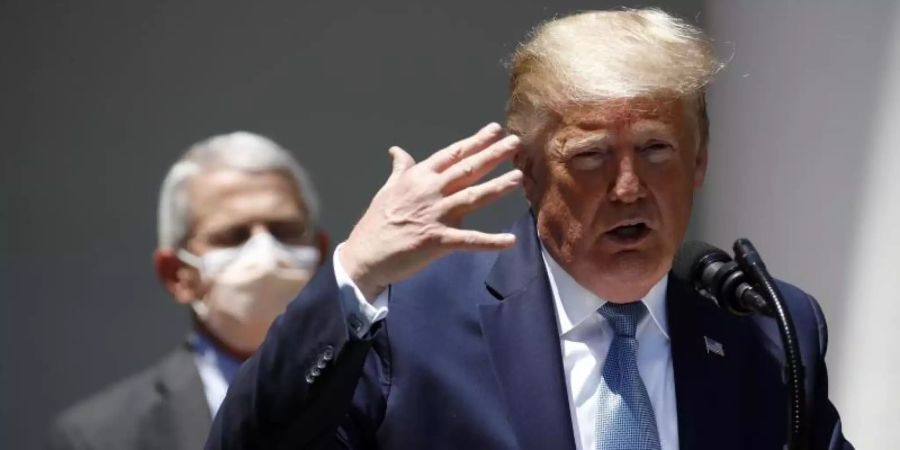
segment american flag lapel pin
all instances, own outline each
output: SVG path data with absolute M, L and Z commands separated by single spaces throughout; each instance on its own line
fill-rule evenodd
M 704 340 L 707 354 L 715 354 L 721 357 L 725 357 L 724 346 L 719 342 L 704 335 Z

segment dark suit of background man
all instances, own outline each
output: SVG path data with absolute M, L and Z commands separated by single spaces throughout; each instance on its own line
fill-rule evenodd
M 327 245 L 324 234 L 315 230 L 319 204 L 311 180 L 294 158 L 270 139 L 244 132 L 217 136 L 196 144 L 170 169 L 161 189 L 159 209 L 159 245 L 153 257 L 159 278 L 176 302 L 192 307 L 195 327 L 184 343 L 153 366 L 72 407 L 56 422 L 51 439 L 53 449 L 129 450 L 138 449 L 194 450 L 202 447 L 214 416 L 240 363 L 258 348 L 273 320 L 310 279 Z
M 417 163 L 399 147 L 392 148 L 393 172 L 345 242 L 273 326 L 262 349 L 241 368 L 212 429 L 207 449 L 291 449 L 314 448 L 395 449 L 780 449 L 786 438 L 787 420 L 778 335 L 769 319 L 734 317 L 718 309 L 668 273 L 688 224 L 694 191 L 702 185 L 706 169 L 708 124 L 704 99 L 706 83 L 722 66 L 713 58 L 711 44 L 701 31 L 656 9 L 584 13 L 553 20 L 540 27 L 512 56 L 507 138 L 495 123 Z M 798 288 L 782 285 L 798 328 L 812 418 L 809 448 L 851 448 L 842 435 L 838 414 L 827 398 L 825 321 L 815 301 Z M 509 233 L 487 234 L 460 228 L 462 216 L 521 185 L 533 209 L 513 224 Z M 479 185 L 477 181 L 500 163 L 513 158 L 516 169 Z

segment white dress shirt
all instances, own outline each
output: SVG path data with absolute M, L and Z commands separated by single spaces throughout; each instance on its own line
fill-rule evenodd
M 557 318 L 569 404 L 577 450 L 592 450 L 597 448 L 597 438 L 595 429 L 597 409 L 597 394 L 603 366 L 614 335 L 613 329 L 608 320 L 598 313 L 598 309 L 606 302 L 577 283 L 542 247 L 542 255 L 550 283 Z M 636 335 L 639 345 L 637 353 L 638 370 L 645 385 L 655 414 L 662 450 L 678 450 L 677 414 L 673 368 L 668 332 L 665 299 L 666 295 L 667 277 L 663 277 L 650 291 L 643 300 L 649 312 L 637 326 Z
M 239 360 L 227 354 L 208 339 L 196 332 L 190 338 L 194 359 L 204 390 L 204 394 L 212 416 L 214 417 L 226 396 L 229 385 L 241 364 Z
M 344 312 L 347 316 L 347 321 L 351 330 L 358 338 L 362 338 L 376 322 L 386 317 L 388 309 L 389 288 L 384 290 L 372 303 L 368 302 L 358 286 L 354 283 L 341 264 L 338 255 L 344 244 L 340 243 L 336 248 L 332 259 L 336 281 L 342 293 L 352 292 L 354 296 L 342 295 L 341 299 Z
M 596 430 L 597 394 L 602 368 L 613 337 L 612 326 L 597 311 L 605 302 L 580 285 L 548 255 L 542 246 L 542 255 L 550 282 L 560 335 L 564 369 L 576 448 L 580 450 L 596 450 Z M 673 368 L 668 333 L 665 302 L 667 277 L 663 277 L 651 290 L 643 300 L 650 312 L 637 326 L 636 335 L 639 345 L 637 356 L 638 369 L 646 387 L 656 416 L 662 450 L 678 450 L 678 437 Z M 351 329 L 359 338 L 367 333 L 372 324 L 384 318 L 388 313 L 388 289 L 381 293 L 373 303 L 369 303 L 341 265 L 338 256 L 342 244 L 336 248 L 333 261 L 336 280 L 341 292 L 354 295 L 342 295 L 341 300 Z

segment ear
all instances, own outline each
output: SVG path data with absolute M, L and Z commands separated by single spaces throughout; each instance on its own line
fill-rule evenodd
M 179 304 L 188 304 L 198 299 L 202 298 L 202 287 L 201 278 L 198 270 L 182 262 L 176 255 L 174 250 L 170 249 L 158 249 L 154 252 L 153 259 L 154 265 L 158 278 L 166 289 Z
M 324 231 L 319 230 L 314 239 L 314 243 L 315 247 L 319 250 L 321 256 L 320 258 L 319 265 L 321 266 L 327 259 L 328 252 L 330 251 L 330 238 L 328 234 Z
M 694 189 L 699 189 L 703 185 L 708 164 L 708 153 L 705 141 L 698 149 L 694 162 Z

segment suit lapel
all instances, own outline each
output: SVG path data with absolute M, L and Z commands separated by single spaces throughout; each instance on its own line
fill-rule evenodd
M 556 317 L 532 216 L 528 214 L 515 223 L 511 231 L 517 236 L 515 248 L 500 253 L 486 281 L 487 289 L 499 301 L 480 306 L 480 320 L 492 363 L 520 449 L 575 448 Z M 734 316 L 722 311 L 671 275 L 667 287 L 667 308 L 675 384 L 680 449 L 742 449 L 755 440 L 751 427 L 756 404 L 755 378 L 761 374 L 751 319 Z
M 142 447 L 149 449 L 162 449 L 183 450 L 203 448 L 211 425 L 211 414 L 204 393 L 204 389 L 188 344 L 184 344 L 166 358 L 160 365 L 155 387 L 161 399 L 150 415 L 151 424 L 147 427 L 149 431 L 142 439 Z
M 744 448 L 749 438 L 745 425 L 750 425 L 748 392 L 751 392 L 753 349 L 750 345 L 751 336 L 748 319 L 734 316 L 720 310 L 683 283 L 670 276 L 667 292 L 667 305 L 676 394 L 680 449 L 735 449 Z
M 570 449 L 575 447 L 559 338 L 551 292 L 542 261 L 532 216 L 528 214 L 513 225 L 512 231 L 518 239 L 514 248 L 500 254 L 486 282 L 488 290 L 499 300 L 491 304 L 480 305 L 480 320 L 497 380 L 506 403 L 509 419 L 522 449 Z

